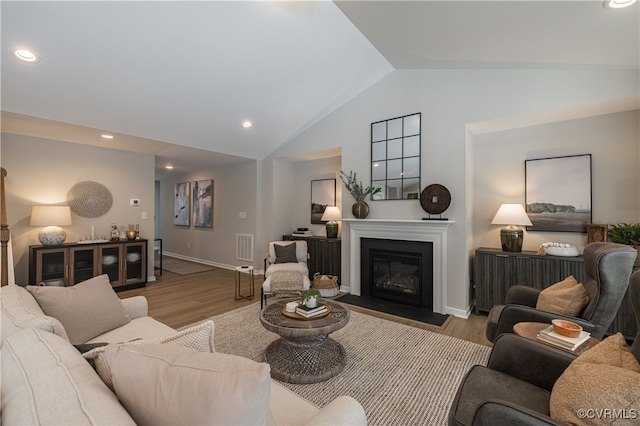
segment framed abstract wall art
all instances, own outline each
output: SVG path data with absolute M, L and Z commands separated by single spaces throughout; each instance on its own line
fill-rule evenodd
M 591 154 L 537 159 L 525 161 L 525 188 L 526 210 L 533 225 L 526 228 L 530 231 L 576 232 L 586 233 L 588 225 L 592 219 L 592 192 L 591 169 Z
M 207 180 L 193 181 L 193 195 L 192 199 L 193 207 L 193 223 L 194 227 L 205 227 L 212 228 L 213 224 L 213 180 Z
M 184 183 L 176 183 L 174 186 L 174 208 L 173 221 L 174 225 L 183 226 L 190 226 L 190 185 L 189 181 Z

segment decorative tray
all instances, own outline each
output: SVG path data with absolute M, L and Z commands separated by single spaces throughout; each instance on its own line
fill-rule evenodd
M 286 305 L 284 305 L 281 310 L 282 314 L 289 318 L 300 320 L 312 320 L 322 318 L 328 315 L 331 311 L 331 306 L 327 305 L 324 306 L 328 307 L 326 311 L 322 313 L 309 318 L 307 318 L 295 312 L 290 312 L 286 310 Z

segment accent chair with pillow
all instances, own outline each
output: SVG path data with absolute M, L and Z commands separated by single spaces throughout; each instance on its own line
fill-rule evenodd
M 504 333 L 497 337 L 486 367 L 478 365 L 471 368 L 461 382 L 449 412 L 449 426 L 475 426 L 508 424 L 517 425 L 626 425 L 637 424 L 640 408 L 640 269 L 632 274 L 629 286 L 629 293 L 635 314 L 638 332 L 633 343 L 629 348 L 622 334 L 618 333 L 607 338 L 579 356 L 514 334 Z M 609 415 L 596 415 L 604 409 L 609 409 Z
M 301 293 L 302 290 L 310 288 L 311 283 L 309 277 L 308 261 L 309 257 L 307 242 L 303 240 L 297 240 L 293 241 L 278 241 L 270 242 L 268 252 L 264 260 L 264 280 L 261 292 L 261 309 L 266 302 L 267 296 L 275 293 L 278 284 L 281 284 L 282 294 L 294 295 Z M 299 288 L 299 290 L 290 290 Z
M 524 286 L 514 286 L 508 290 L 504 304 L 494 306 L 490 312 L 487 321 L 486 338 L 493 343 L 500 334 L 513 332 L 513 326 L 520 322 L 542 322 L 550 324 L 552 319 L 565 319 L 579 324 L 596 339 L 602 339 L 616 315 L 626 291 L 637 253 L 631 246 L 602 242 L 588 244 L 584 250 L 584 282 L 579 283 L 570 277 L 543 290 Z

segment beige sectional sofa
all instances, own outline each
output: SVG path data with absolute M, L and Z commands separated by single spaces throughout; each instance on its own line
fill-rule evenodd
M 141 296 L 119 300 L 112 289 L 106 290 L 103 277 L 96 278 L 69 288 L 41 288 L 10 285 L 1 288 L 2 310 L 2 401 L 2 424 L 90 424 L 117 425 L 155 423 L 210 424 L 277 424 L 366 425 L 366 415 L 361 405 L 351 397 L 342 395 L 321 409 L 269 378 L 269 365 L 233 355 L 215 353 L 213 343 L 214 324 L 210 322 L 179 332 L 147 316 L 147 300 Z M 109 381 L 99 369 L 100 364 L 107 367 Z M 91 343 L 109 343 L 92 348 Z M 87 309 L 92 320 L 86 321 Z M 79 321 L 84 311 L 85 321 Z M 76 303 L 71 310 L 68 303 Z

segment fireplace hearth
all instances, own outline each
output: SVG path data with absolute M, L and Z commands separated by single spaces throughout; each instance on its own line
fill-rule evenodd
M 433 244 L 429 242 L 365 238 L 361 238 L 361 288 L 362 296 L 377 299 L 379 304 L 384 300 L 431 310 L 433 309 Z

